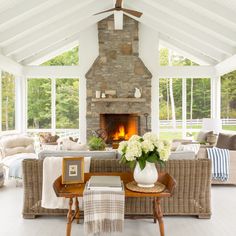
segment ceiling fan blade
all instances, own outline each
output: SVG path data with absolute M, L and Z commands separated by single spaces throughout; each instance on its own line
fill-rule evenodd
M 104 14 L 102 13 L 110 12 L 116 10 L 116 8 L 112 8 L 112 9 L 107 10 L 94 14 L 95 15 Z
M 122 1 L 124 0 L 116 0 L 115 8 L 116 7 L 117 8 L 121 8 L 122 6 Z
M 141 17 L 143 13 L 136 11 L 128 9 L 122 8 L 121 10 L 126 13 L 134 16 L 140 18 Z

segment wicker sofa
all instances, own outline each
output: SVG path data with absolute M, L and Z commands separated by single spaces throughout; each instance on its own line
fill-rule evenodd
M 206 159 L 202 159 L 198 160 L 169 160 L 163 168 L 157 166 L 158 170 L 170 173 L 177 180 L 177 186 L 174 193 L 174 196 L 168 199 L 163 199 L 162 205 L 163 211 L 165 215 L 194 215 L 200 218 L 210 218 L 211 214 L 211 196 L 210 192 L 211 186 L 211 162 Z M 23 160 L 24 203 L 23 210 L 23 218 L 35 218 L 36 216 L 47 215 L 66 215 L 67 211 L 60 209 L 46 209 L 41 207 L 42 185 L 43 159 L 37 160 Z M 152 217 L 152 198 L 126 198 L 125 211 L 126 217 Z M 121 172 L 130 171 L 128 167 L 120 164 L 118 159 L 113 159 L 91 158 L 90 172 Z

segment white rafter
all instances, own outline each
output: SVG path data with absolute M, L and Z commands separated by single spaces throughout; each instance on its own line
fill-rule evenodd
M 169 25 L 169 26 L 173 27 L 177 30 L 190 36 L 193 37 L 203 43 L 208 44 L 209 47 L 214 47 L 216 51 L 217 50 L 228 55 L 229 56 L 233 55 L 236 51 L 236 48 L 233 47 L 215 37 L 214 37 L 208 33 L 198 29 L 192 26 L 185 21 L 182 20 L 177 18 L 173 15 L 170 15 L 161 11 L 157 9 L 155 9 L 141 1 L 141 0 L 137 2 L 136 0 L 129 0 L 129 4 L 128 7 L 131 7 L 137 9 L 142 9 L 145 15 L 149 15 L 153 17 L 157 20 Z
M 33 29 L 34 30 L 38 29 L 39 25 L 45 24 L 58 18 L 62 18 L 68 14 L 69 14 L 90 3 L 94 1 L 95 0 L 86 0 L 82 1 L 74 0 L 68 0 L 60 3 L 54 6 L 49 8 L 42 12 L 37 14 L 30 18 L 21 22 L 20 22 L 12 27 L 2 32 L 0 32 L 0 44 L 5 43 L 13 38 L 17 37 L 19 35 L 23 34 L 28 31 L 28 32 Z
M 33 12 L 32 11 L 45 5 L 53 4 L 54 3 L 58 2 L 58 0 L 39 0 L 41 1 L 35 0 L 25 0 L 23 3 L 21 2 L 15 6 L 3 12 L 1 12 L 0 17 L 0 27 L 3 26 L 5 27 L 10 22 L 14 21 L 19 20 L 22 15 L 26 16 L 25 15 L 29 12 Z M 61 1 L 63 0 L 59 0 Z
M 185 45 L 185 43 L 177 41 L 161 33 L 159 35 L 161 42 L 162 45 L 172 49 L 172 50 L 176 51 L 180 53 L 187 58 L 199 64 L 207 64 L 214 65 L 218 62 L 196 50 Z
M 90 16 L 93 17 L 93 14 L 108 8 L 111 7 L 110 3 L 105 1 L 104 1 L 99 4 L 99 5 L 92 2 L 86 6 L 83 7 L 77 11 L 63 18 L 49 24 L 45 27 L 42 27 L 35 32 L 27 34 L 26 36 L 14 42 L 3 48 L 3 51 L 4 55 L 9 56 L 15 53 L 20 52 L 30 47 L 30 46 L 35 44 L 41 40 L 55 33 L 60 30 L 67 28 L 65 27 L 69 27 L 73 24 L 77 23 Z
M 231 24 L 233 24 L 235 28 L 236 26 L 236 17 L 235 19 L 236 12 L 231 9 L 224 6 L 224 1 L 220 2 L 222 3 L 220 4 L 215 1 L 197 0 L 177 0 L 180 4 L 187 5 L 188 5 L 194 8 L 199 7 L 200 9 L 198 10 L 202 11 L 202 10 L 207 12 L 209 15 L 209 13 L 215 16 L 217 16 Z
M 56 56 L 64 52 L 69 50 L 78 45 L 79 32 L 71 37 L 56 43 L 56 44 L 53 45 L 44 50 L 39 52 L 32 56 L 22 61 L 21 64 L 27 65 L 31 65 L 32 64 L 37 65 L 41 64 L 46 61 L 47 61 Z
M 52 35 L 44 39 L 19 53 L 13 55 L 12 57 L 18 62 L 20 62 L 47 48 L 63 40 L 68 38 L 81 31 L 95 23 L 101 20 L 111 14 L 112 13 L 106 13 L 108 14 L 104 14 L 91 17 L 85 18 L 81 21 L 80 22 L 73 25 L 73 23 L 71 26 L 59 31 Z
M 222 26 L 220 23 L 216 22 L 212 19 L 207 17 L 207 16 L 197 13 L 194 9 L 190 10 L 187 8 L 172 0 L 147 0 L 149 1 L 145 1 L 145 3 L 155 8 L 155 9 L 159 9 L 170 14 L 175 14 L 176 17 L 183 20 L 188 20 L 192 25 L 197 27 L 211 34 L 221 38 L 222 40 L 226 40 L 233 45 L 235 45 L 236 36 L 236 32 L 231 29 L 230 27 Z M 128 4 L 129 0 L 127 0 Z
M 201 52 L 205 55 L 212 58 L 213 59 L 218 62 L 224 59 L 225 59 L 225 55 L 218 52 L 207 45 L 202 43 L 187 35 L 167 25 L 162 22 L 158 21 L 154 18 L 143 15 L 142 17 L 137 20 L 148 26 L 172 38 L 174 38 L 178 41 L 183 42 L 189 47 L 195 49 L 196 49 Z

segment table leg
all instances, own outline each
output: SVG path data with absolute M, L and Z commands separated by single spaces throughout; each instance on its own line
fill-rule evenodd
M 73 202 L 73 198 L 70 198 L 69 203 L 69 208 L 67 216 L 67 225 L 66 232 L 66 236 L 70 236 L 71 234 L 71 224 L 73 219 L 72 208 Z
M 153 215 L 154 223 L 156 223 L 157 216 L 156 215 L 156 198 L 153 198 Z
M 155 209 L 156 214 L 155 212 L 158 221 L 159 223 L 160 235 L 163 236 L 164 236 L 164 228 L 163 215 L 161 209 L 160 202 L 160 198 L 156 198 L 156 211 Z
M 75 215 L 76 223 L 79 224 L 80 213 L 79 210 L 79 202 L 77 197 L 75 197 Z

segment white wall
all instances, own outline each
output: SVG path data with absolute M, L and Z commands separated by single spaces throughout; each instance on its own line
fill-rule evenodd
M 159 42 L 158 33 L 152 29 L 140 23 L 139 26 L 139 55 L 145 65 L 152 74 L 152 86 L 151 95 L 152 99 L 151 106 L 151 126 L 152 132 L 154 132 L 158 134 L 159 126 L 159 91 L 158 86 L 159 82 L 158 77 L 159 53 Z
M 97 57 L 99 53 L 98 36 L 98 34 L 97 25 L 95 25 L 91 27 L 82 32 L 81 33 L 79 39 L 79 55 L 80 79 L 80 88 L 79 93 L 80 105 L 79 124 L 80 134 L 80 138 L 81 142 L 86 142 L 87 137 L 86 132 L 87 128 L 86 117 L 86 80 L 85 76 L 88 71 Z

